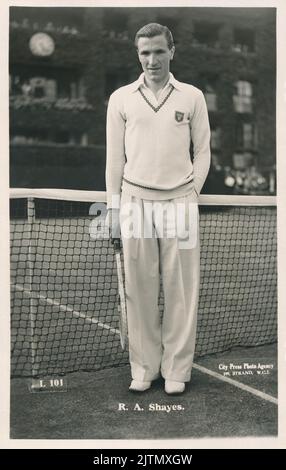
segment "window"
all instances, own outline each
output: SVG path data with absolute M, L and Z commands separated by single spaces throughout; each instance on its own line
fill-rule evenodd
M 257 146 L 257 140 L 256 129 L 253 123 L 247 122 L 238 122 L 237 125 L 237 130 L 236 143 L 237 147 L 241 149 L 248 150 L 255 149 Z
M 26 85 L 27 93 L 25 93 L 23 88 L 22 88 L 24 93 L 22 94 L 28 94 L 36 98 L 41 98 L 46 97 L 46 79 L 43 77 L 35 77 L 30 79 L 30 81 L 25 81 L 23 87 Z
M 56 131 L 54 135 L 54 142 L 60 144 L 68 144 L 70 140 L 70 136 L 68 131 Z
M 252 148 L 254 145 L 254 126 L 250 123 L 244 123 L 243 126 L 243 147 L 246 148 Z
M 10 74 L 10 92 L 12 96 L 16 96 L 20 95 L 38 99 L 45 99 L 54 101 L 60 98 L 73 99 L 84 98 L 85 91 L 84 90 L 83 82 L 77 70 L 57 69 L 46 69 L 42 67 L 37 68 L 24 66 L 23 68 L 15 66 Z
M 209 111 L 216 111 L 217 109 L 217 96 L 215 91 L 214 86 L 209 83 L 208 82 L 205 86 L 205 97 L 208 110 Z
M 234 107 L 236 112 L 239 113 L 251 113 L 253 109 L 253 88 L 251 83 L 247 81 L 237 81 L 235 85 L 236 89 L 236 91 L 233 97 Z
M 214 128 L 212 129 L 211 130 L 211 147 L 213 150 L 217 150 L 220 149 L 221 145 L 221 129 L 219 128 Z
M 253 158 L 253 154 L 249 152 L 245 152 L 243 153 L 234 153 L 232 157 L 233 165 L 233 167 L 235 170 L 242 171 L 248 168 L 252 165 L 254 160 Z
M 233 50 L 240 52 L 248 53 L 249 52 L 254 52 L 255 48 L 255 40 L 254 31 L 251 30 L 247 28 L 235 28 L 234 31 L 233 46 Z
M 72 78 L 66 77 L 62 77 L 58 82 L 58 98 L 74 99 L 77 98 L 78 94 L 77 86 L 77 82 L 72 80 Z
M 208 22 L 203 21 L 203 22 L 194 22 L 193 43 L 194 46 L 198 45 L 202 45 L 210 47 L 215 48 L 219 47 L 219 36 L 220 24 Z

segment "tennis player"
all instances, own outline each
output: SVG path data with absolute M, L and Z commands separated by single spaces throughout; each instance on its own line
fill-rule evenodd
M 151 23 L 142 27 L 136 34 L 135 44 L 143 72 L 136 81 L 113 92 L 109 100 L 107 115 L 107 154 L 106 177 L 108 214 L 112 224 L 114 238 L 120 222 L 124 259 L 130 359 L 132 380 L 129 390 L 142 392 L 150 388 L 152 381 L 161 375 L 165 380 L 165 392 L 169 394 L 179 394 L 185 391 L 185 383 L 190 381 L 195 345 L 200 272 L 200 258 L 198 198 L 210 168 L 210 132 L 207 108 L 203 94 L 197 87 L 178 81 L 170 71 L 170 63 L 174 57 L 175 49 L 172 35 L 168 28 L 156 23 Z M 158 299 L 161 275 L 164 295 L 164 311 L 162 319 L 158 308 Z M 193 147 L 193 158 L 190 154 L 191 143 Z M 133 218 L 130 224 L 131 212 Z

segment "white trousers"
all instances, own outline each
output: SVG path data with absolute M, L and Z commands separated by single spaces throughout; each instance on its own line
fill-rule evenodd
M 196 193 L 193 191 L 189 196 L 166 201 L 152 201 L 142 200 L 123 193 L 121 199 L 120 221 L 123 246 L 128 327 L 130 361 L 132 378 L 141 381 L 151 381 L 158 377 L 160 372 L 165 379 L 184 382 L 190 381 L 195 345 L 200 274 L 199 215 Z M 158 305 L 160 286 L 160 276 L 161 274 L 164 297 L 164 310 L 162 322 Z M 131 221 L 128 205 L 133 207 L 133 221 Z M 134 223 L 134 206 L 136 214 L 136 223 Z

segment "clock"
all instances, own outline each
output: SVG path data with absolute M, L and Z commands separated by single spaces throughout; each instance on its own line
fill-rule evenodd
M 30 38 L 29 45 L 31 51 L 33 55 L 37 56 L 46 57 L 52 55 L 55 49 L 55 44 L 53 38 L 49 35 L 45 33 L 36 33 Z

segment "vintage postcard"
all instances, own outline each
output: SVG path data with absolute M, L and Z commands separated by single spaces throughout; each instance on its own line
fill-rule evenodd
M 1 128 L 1 292 L 3 300 L 1 315 L 1 448 L 117 448 L 121 446 L 137 448 L 285 448 L 285 302 L 283 273 L 285 265 L 285 138 L 286 94 L 285 33 L 286 11 L 282 1 L 246 1 L 124 2 L 118 6 L 112 2 L 78 1 L 6 1 L 1 4 L 1 29 L 5 41 L 2 53 Z M 112 464 L 104 453 L 96 455 L 94 464 Z M 143 461 L 137 464 L 146 466 L 156 461 Z

